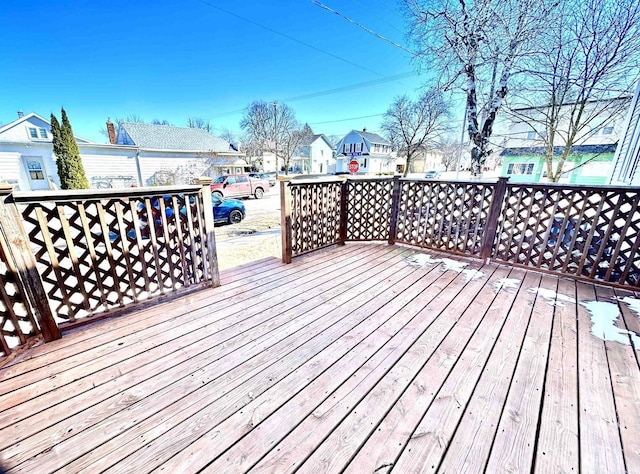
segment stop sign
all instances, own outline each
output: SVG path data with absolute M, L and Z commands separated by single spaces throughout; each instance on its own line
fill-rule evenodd
M 359 163 L 356 159 L 352 159 L 348 164 L 348 169 L 350 173 L 357 173 L 359 169 Z

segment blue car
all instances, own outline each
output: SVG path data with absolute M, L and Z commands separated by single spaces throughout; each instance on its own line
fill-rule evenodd
M 214 193 L 212 195 L 212 200 L 214 216 L 214 223 L 223 223 L 236 224 L 241 222 L 244 218 L 246 213 L 244 204 L 239 200 L 221 197 Z
M 239 200 L 220 197 L 212 193 L 212 204 L 214 219 L 214 223 L 218 224 L 223 223 L 235 224 L 239 223 L 244 219 L 246 212 L 244 204 Z M 163 223 L 160 212 L 161 208 L 159 198 L 153 198 L 151 201 L 151 208 L 152 218 L 156 228 L 161 230 Z M 140 219 L 140 228 L 141 236 L 144 240 L 149 238 L 149 231 L 144 204 L 140 202 L 138 205 L 138 211 L 146 215 Z M 170 219 L 174 216 L 174 210 L 171 201 L 171 197 L 167 195 L 162 198 L 165 203 L 165 216 Z M 136 231 L 130 227 L 126 232 L 128 238 L 132 240 L 136 240 Z M 119 234 L 110 230 L 109 235 L 110 242 L 114 242 L 119 239 Z M 182 217 L 186 216 L 187 212 L 186 206 L 182 205 L 179 211 Z M 190 202 L 193 203 L 193 197 L 189 197 Z M 102 235 L 99 231 L 98 235 Z

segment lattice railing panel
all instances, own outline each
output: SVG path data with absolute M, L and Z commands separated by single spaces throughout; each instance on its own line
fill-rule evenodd
M 636 238 L 640 227 L 639 193 L 637 189 L 605 188 L 552 185 L 513 185 L 508 186 L 499 223 L 493 257 L 500 260 L 562 273 L 625 285 L 639 286 L 640 274 L 640 255 L 638 251 L 640 240 Z
M 311 183 L 291 184 L 292 255 L 298 255 L 337 243 L 340 238 L 341 182 L 325 182 L 323 183 Z
M 495 183 L 475 183 L 432 181 L 406 181 L 402 180 L 397 223 L 396 241 L 418 246 L 472 255 L 479 255 L 491 204 L 492 195 Z
M 67 199 L 58 202 L 50 200 L 31 202 L 22 197 L 24 225 L 30 240 L 40 274 L 57 322 L 73 322 L 80 318 L 111 310 L 200 283 L 211 278 L 206 263 L 207 250 L 202 197 L 198 191 L 167 194 L 143 194 L 114 197 L 113 192 L 101 199 Z
M 9 249 L 0 235 L 0 273 L 0 357 L 7 356 L 15 348 L 27 342 L 28 338 L 35 336 L 40 332 L 28 302 L 24 289 L 9 255 Z
M 361 180 L 347 180 L 347 240 L 354 241 L 388 240 L 390 231 L 393 179 L 383 179 Z

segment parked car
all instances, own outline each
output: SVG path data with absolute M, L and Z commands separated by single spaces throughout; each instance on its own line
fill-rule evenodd
M 257 199 L 261 199 L 264 195 L 269 190 L 270 186 L 268 181 L 260 178 L 253 178 L 245 174 L 235 174 L 233 175 L 224 175 L 215 179 L 211 186 L 211 191 L 221 197 L 246 197 L 253 196 Z
M 438 179 L 440 176 L 440 172 L 435 170 L 430 170 L 425 173 L 425 178 L 428 179 Z
M 250 172 L 249 177 L 253 178 L 262 179 L 268 181 L 270 187 L 271 187 L 275 186 L 276 182 L 276 177 L 275 173 L 251 173 Z
M 222 198 L 212 192 L 212 208 L 215 224 L 236 224 L 241 222 L 246 215 L 246 210 L 244 204 L 239 200 L 227 198 Z M 160 199 L 156 197 L 151 200 L 151 208 L 152 218 L 155 225 L 156 232 L 160 231 L 163 225 L 161 213 Z M 138 212 L 140 215 L 140 231 L 142 239 L 148 239 L 150 235 L 146 210 L 143 203 L 138 202 Z M 165 204 L 165 216 L 170 220 L 175 214 L 172 203 L 171 196 L 167 195 L 162 197 Z M 136 229 L 130 228 L 126 233 L 129 239 L 136 240 Z M 119 234 L 110 230 L 109 235 L 110 242 L 114 242 L 120 238 Z M 181 218 L 186 218 L 187 214 L 187 210 L 186 206 L 182 205 L 179 210 Z M 190 202 L 193 203 L 193 197 L 190 197 Z
M 239 223 L 244 219 L 246 212 L 244 204 L 239 200 L 227 198 L 222 198 L 212 192 L 212 198 L 214 218 L 215 223 L 224 223 L 235 224 Z

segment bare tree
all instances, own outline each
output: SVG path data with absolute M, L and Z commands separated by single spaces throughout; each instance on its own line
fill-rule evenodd
M 235 132 L 226 127 L 222 127 L 217 135 L 224 140 L 231 144 L 237 142 L 237 136 Z
M 135 114 L 129 114 L 124 118 L 115 118 L 112 122 L 118 125 L 124 122 L 133 123 L 145 123 L 144 119 L 140 115 L 133 113 Z M 102 126 L 99 132 L 105 137 L 109 138 L 109 134 L 106 126 Z
M 515 120 L 526 123 L 536 135 L 535 139 L 545 150 L 546 171 L 549 181 L 557 182 L 563 173 L 568 171 L 564 166 L 574 146 L 583 144 L 601 128 L 611 126 L 613 121 L 622 117 L 628 106 L 634 85 L 639 77 L 638 66 L 640 62 L 640 3 L 636 0 L 603 1 L 599 0 L 566 0 L 559 7 L 552 26 L 541 33 L 542 50 L 539 54 L 532 56 L 527 67 L 528 78 L 511 106 L 510 112 Z
M 194 128 L 206 130 L 207 132 L 211 132 L 211 127 L 209 121 L 202 118 L 196 117 L 191 117 L 190 119 L 189 117 L 187 122 L 189 128 Z
M 429 89 L 420 95 L 414 103 L 407 95 L 397 97 L 386 112 L 382 124 L 382 128 L 392 143 L 399 143 L 402 149 L 406 149 L 406 164 L 404 176 L 408 174 L 415 152 L 434 144 L 436 140 L 445 129 L 443 121 L 447 114 L 447 107 L 443 100 L 441 93 L 435 89 Z
M 536 47 L 535 39 L 546 26 L 546 19 L 556 4 L 556 0 L 403 0 L 404 7 L 411 21 L 410 36 L 415 44 L 419 60 L 427 61 L 441 71 L 445 89 L 457 85 L 462 87 L 466 95 L 466 118 L 469 137 L 473 145 L 471 152 L 472 174 L 478 177 L 490 152 L 489 143 L 495 121 L 508 91 L 509 84 L 519 65 Z
M 450 171 L 455 170 L 459 158 L 462 152 L 462 147 L 459 141 L 446 138 L 439 141 L 435 147 L 441 154 L 441 162 L 444 167 L 445 171 Z
M 241 121 L 241 127 L 246 133 L 252 147 L 257 150 L 274 152 L 276 156 L 276 167 L 279 157 L 282 161 L 284 170 L 288 174 L 290 161 L 296 150 L 305 139 L 306 135 L 305 128 L 297 121 L 294 110 L 286 104 L 268 103 L 264 101 L 254 101 L 247 108 Z

